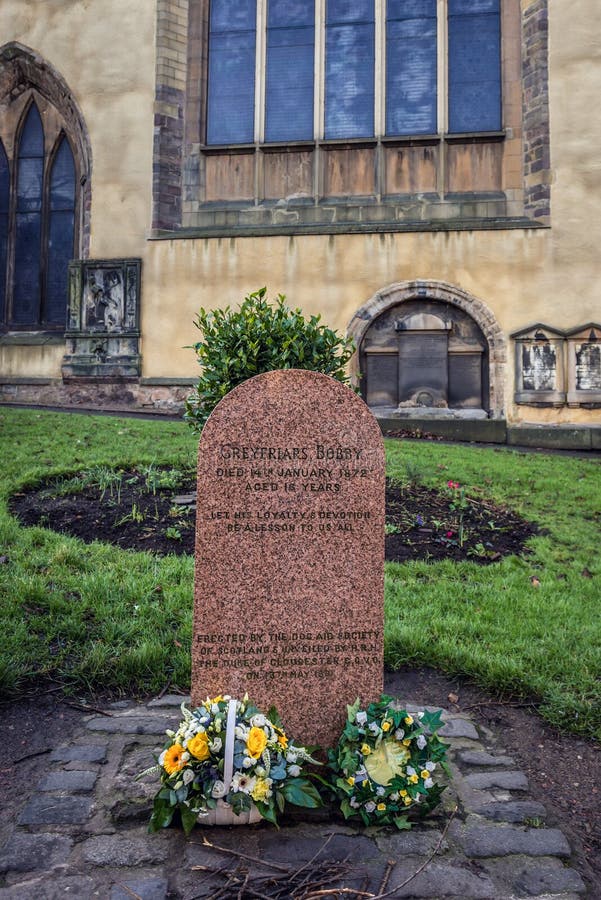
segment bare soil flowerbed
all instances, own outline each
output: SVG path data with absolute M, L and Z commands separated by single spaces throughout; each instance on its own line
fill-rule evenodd
M 144 550 L 160 554 L 192 554 L 194 550 L 196 485 L 194 471 L 148 467 L 141 470 L 118 471 L 99 469 L 42 483 L 12 496 L 10 510 L 24 526 L 41 526 L 88 541 L 106 541 L 125 549 Z M 538 530 L 535 525 L 524 520 L 510 510 L 492 505 L 487 501 L 467 496 L 453 481 L 439 491 L 417 484 L 403 485 L 388 481 L 386 491 L 386 560 L 401 562 L 412 560 L 470 560 L 482 564 L 494 563 L 506 555 L 523 553 L 525 542 Z

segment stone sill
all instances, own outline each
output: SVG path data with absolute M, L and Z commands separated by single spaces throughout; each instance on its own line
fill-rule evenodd
M 34 346 L 57 345 L 64 345 L 65 341 L 65 336 L 63 332 L 43 332 L 11 332 L 0 335 L 0 346 Z
M 524 217 L 501 217 L 480 219 L 455 219 L 420 221 L 413 222 L 401 221 L 338 223 L 296 223 L 236 225 L 219 225 L 203 227 L 188 227 L 175 230 L 153 229 L 148 236 L 148 240 L 181 240 L 207 238 L 240 237 L 268 237 L 273 236 L 389 233 L 411 233 L 473 231 L 532 230 L 549 229 L 550 225 Z
M 194 386 L 197 382 L 199 378 L 167 377 L 143 377 L 139 380 L 140 385 L 161 387 L 159 386 L 164 386 L 168 387 L 172 386 L 176 387 L 180 386 L 185 387 Z

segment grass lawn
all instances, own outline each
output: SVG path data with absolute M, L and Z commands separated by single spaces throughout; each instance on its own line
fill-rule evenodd
M 390 667 L 427 663 L 447 673 L 467 675 L 491 690 L 538 698 L 541 713 L 560 728 L 601 739 L 601 564 L 599 553 L 601 530 L 601 460 L 404 441 L 387 441 L 388 473 L 399 480 L 443 488 L 449 479 L 460 482 L 469 496 L 507 505 L 538 524 L 543 532 L 530 540 L 527 558 L 509 557 L 488 567 L 469 562 L 386 564 L 386 661 Z M 197 440 L 182 423 L 74 415 L 0 408 L 0 558 L 0 695 L 13 696 L 31 689 L 38 679 L 52 679 L 76 693 L 103 691 L 144 694 L 161 690 L 168 682 L 183 688 L 189 686 L 193 565 L 191 557 L 155 557 L 98 543 L 90 545 L 40 528 L 24 529 L 7 513 L 7 499 L 14 491 L 48 476 L 101 465 L 129 467 L 138 464 L 194 465 Z

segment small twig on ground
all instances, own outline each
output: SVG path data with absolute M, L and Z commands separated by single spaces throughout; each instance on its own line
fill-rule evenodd
M 516 708 L 532 708 L 536 709 L 536 704 L 531 701 L 523 702 L 507 700 L 508 701 L 500 700 L 484 700 L 465 706 L 461 706 L 462 710 L 468 710 L 478 708 L 485 706 L 504 706 Z
M 297 870 L 294 874 L 293 878 L 298 878 L 303 871 L 310 867 L 326 848 L 332 839 L 334 835 L 332 831 L 328 836 L 326 840 L 322 846 L 314 855 L 311 859 Z M 306 883 L 307 879 L 306 879 L 298 886 L 301 887 Z
M 65 705 L 78 710 L 89 712 L 94 712 L 108 717 L 112 717 L 113 713 L 109 711 L 101 709 L 101 708 L 85 704 L 79 704 L 72 702 L 68 701 L 64 701 Z
M 119 887 L 135 900 L 144 900 L 141 896 L 129 888 L 126 884 L 117 881 L 117 886 Z
M 379 893 L 383 893 L 386 889 L 393 869 L 396 864 L 396 860 L 389 859 L 387 862 L 387 866 L 382 879 L 379 889 Z
M 383 898 L 391 896 L 411 882 L 415 878 L 430 864 L 437 854 L 441 847 L 451 824 L 458 810 L 458 806 L 455 806 L 448 820 L 436 846 L 430 855 L 418 869 L 413 874 L 390 890 L 373 896 L 371 900 L 383 900 Z
M 26 754 L 13 760 L 13 764 L 19 763 L 27 760 L 33 758 L 43 755 L 51 751 L 53 748 L 49 747 L 44 749 L 34 752 Z
M 162 699 L 162 697 L 166 694 L 169 689 L 171 685 L 171 681 L 169 680 L 164 686 L 158 694 L 156 699 Z
M 289 867 L 267 862 L 259 858 L 246 855 L 238 851 L 232 850 L 228 848 L 221 847 L 208 841 L 204 836 L 202 842 L 189 842 L 199 844 L 232 856 L 259 864 L 265 867 L 288 873 L 291 871 Z M 194 870 L 198 867 L 192 866 L 191 869 Z

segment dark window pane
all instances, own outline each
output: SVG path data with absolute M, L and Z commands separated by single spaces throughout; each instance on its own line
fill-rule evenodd
M 210 21 L 211 33 L 254 30 L 256 21 L 256 0 L 211 0 Z
M 313 21 L 314 11 L 313 2 L 300 2 L 296 0 L 270 0 L 268 8 L 265 137 L 267 141 L 311 139 L 313 135 L 314 27 Z M 284 26 L 273 24 L 286 20 L 298 22 L 296 26 Z
M 325 138 L 347 138 L 373 136 L 374 128 L 374 4 L 366 0 L 350 3 L 339 0 L 328 0 L 326 18 L 325 113 Z
M 336 0 L 327 0 L 326 23 L 328 25 L 347 22 L 374 22 L 374 0 Z
M 40 259 L 41 215 L 37 213 L 17 213 L 16 220 L 16 239 L 12 321 L 19 325 L 35 325 L 39 324 L 40 306 Z
M 214 0 L 211 4 L 211 26 L 209 40 L 207 144 L 251 143 L 254 136 L 254 101 L 256 30 L 255 22 L 256 10 L 256 0 Z
M 501 111 L 500 21 L 498 0 L 449 0 L 449 131 L 454 132 L 485 131 L 499 130 L 502 126 Z
M 75 201 L 75 168 L 73 155 L 68 140 L 63 137 L 53 162 L 50 185 L 50 209 L 55 210 L 73 210 Z
M 1 140 L 0 142 L 0 324 L 4 321 L 5 312 L 7 253 L 8 219 L 9 187 L 10 186 L 8 162 Z
M 34 103 L 29 110 L 21 136 L 19 146 L 19 155 L 21 158 L 28 157 L 44 157 L 44 138 L 43 129 L 38 109 Z
M 64 325 L 66 319 L 68 263 L 73 257 L 75 197 L 75 169 L 74 160 L 68 140 L 63 136 L 58 151 L 55 156 L 50 177 L 50 208 L 48 232 L 47 264 L 45 290 L 44 319 L 47 324 Z
M 64 325 L 66 320 L 68 264 L 73 257 L 74 223 L 74 211 L 51 211 L 48 233 L 48 253 L 46 279 L 45 318 L 46 323 L 56 325 Z
M 31 212 L 41 209 L 42 201 L 43 170 L 44 164 L 43 157 L 37 158 L 20 158 L 18 164 L 17 205 L 17 212 Z
M 437 131 L 437 25 L 435 0 L 388 0 L 386 31 L 386 134 L 393 135 L 432 133 Z

